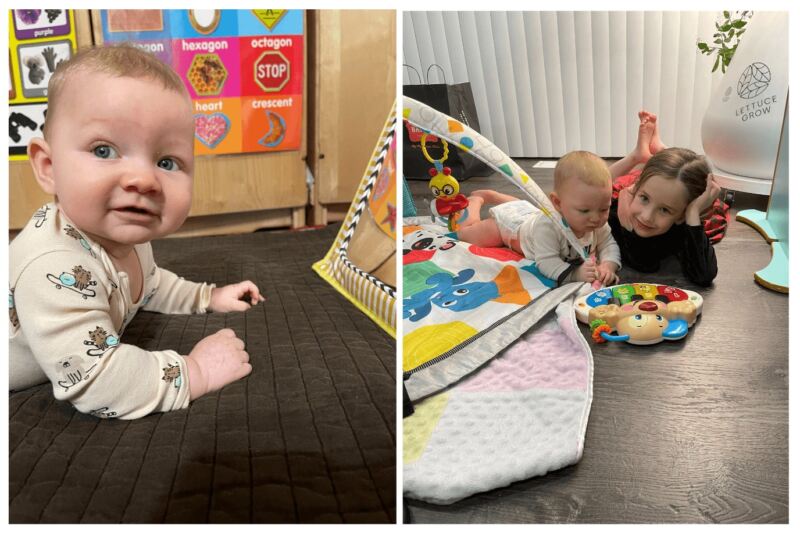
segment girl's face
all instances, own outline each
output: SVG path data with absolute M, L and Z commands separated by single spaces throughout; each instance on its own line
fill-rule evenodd
M 656 174 L 643 183 L 639 187 L 633 194 L 630 210 L 630 214 L 633 231 L 640 237 L 652 237 L 664 234 L 676 223 L 684 222 L 685 210 L 689 201 L 689 193 L 683 184 L 677 179 L 669 179 Z

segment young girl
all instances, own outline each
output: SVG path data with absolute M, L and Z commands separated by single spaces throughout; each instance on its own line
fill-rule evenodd
M 610 166 L 611 174 L 632 184 L 619 190 L 619 196 L 612 203 L 608 222 L 621 251 L 623 264 L 641 272 L 656 272 L 662 259 L 674 255 L 678 258 L 685 274 L 692 282 L 702 286 L 710 286 L 717 273 L 717 264 L 714 249 L 704 230 L 701 214 L 712 205 L 720 192 L 705 158 L 688 149 L 676 148 L 665 148 L 658 138 L 655 115 L 640 111 L 640 131 L 636 149 L 624 159 Z M 641 161 L 646 162 L 640 174 L 631 168 Z M 625 177 L 618 177 L 626 172 L 630 174 Z

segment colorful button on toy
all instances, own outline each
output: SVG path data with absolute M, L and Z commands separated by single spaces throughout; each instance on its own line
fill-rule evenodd
M 586 298 L 586 302 L 590 307 L 594 307 L 607 304 L 612 295 L 609 289 L 602 289 L 593 293 L 588 297 Z
M 671 301 L 681 301 L 689 299 L 689 297 L 687 293 L 681 289 L 675 287 L 669 286 L 658 286 L 658 290 L 659 294 L 663 294 Z
M 614 297 L 619 300 L 620 306 L 630 302 L 631 298 L 636 292 L 632 285 L 619 285 L 614 287 L 610 287 Z

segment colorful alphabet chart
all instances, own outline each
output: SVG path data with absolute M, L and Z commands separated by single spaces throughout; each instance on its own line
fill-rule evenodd
M 64 9 L 9 9 L 9 158 L 13 160 L 25 160 L 28 141 L 33 138 L 42 136 L 42 130 L 47 108 L 47 89 L 50 78 L 60 62 L 71 57 L 77 45 L 75 34 L 74 12 Z
M 199 155 L 214 155 L 299 149 L 301 140 L 304 72 L 304 19 L 302 10 L 101 10 L 103 37 L 106 42 L 127 41 L 158 56 L 181 76 L 193 101 L 195 125 L 195 153 Z

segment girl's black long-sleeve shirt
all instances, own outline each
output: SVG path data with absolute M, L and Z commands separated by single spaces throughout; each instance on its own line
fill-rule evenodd
M 648 238 L 639 237 L 635 232 L 625 229 L 620 222 L 618 215 L 618 202 L 615 198 L 612 202 L 608 221 L 613 236 L 620 248 L 623 264 L 641 272 L 650 273 L 658 271 L 662 260 L 671 255 L 677 256 L 683 271 L 690 281 L 701 286 L 710 286 L 717 273 L 717 262 L 714 249 L 707 236 L 702 225 L 692 226 L 685 224 L 674 224 L 665 234 Z

